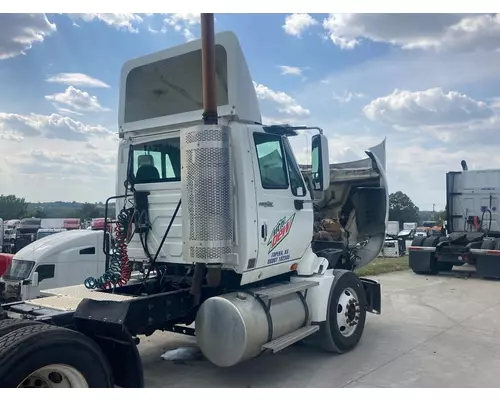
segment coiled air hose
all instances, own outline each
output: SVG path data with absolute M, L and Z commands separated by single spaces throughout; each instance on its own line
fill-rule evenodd
M 129 212 L 124 208 L 118 216 L 117 221 L 114 228 L 115 238 L 109 258 L 109 264 L 108 268 L 103 275 L 97 278 L 93 277 L 88 277 L 84 282 L 86 289 L 109 289 L 123 286 L 130 280 L 132 269 L 128 258 L 127 249 L 127 244 L 129 240 L 129 233 L 131 229 L 131 224 L 132 218 L 129 217 Z

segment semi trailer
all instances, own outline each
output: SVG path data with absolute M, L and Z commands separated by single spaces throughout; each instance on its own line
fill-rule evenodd
M 253 82 L 236 36 L 232 32 L 213 33 L 213 14 L 202 14 L 202 39 L 126 62 L 122 70 L 119 109 L 119 139 L 116 195 L 106 201 L 102 246 L 107 271 L 101 276 L 89 276 L 82 285 L 42 291 L 45 297 L 6 304 L 0 308 L 0 387 L 143 387 L 144 383 L 142 367 L 137 346 L 141 336 L 164 330 L 195 336 L 203 355 L 218 367 L 230 367 L 255 357 L 277 352 L 307 337 L 329 352 L 344 353 L 356 347 L 363 333 L 367 313 L 381 313 L 381 289 L 378 281 L 357 277 L 353 270 L 370 262 L 379 254 L 385 239 L 389 205 L 385 165 L 385 141 L 366 152 L 367 159 L 330 166 L 327 138 L 319 127 L 263 126 Z M 305 129 L 314 129 L 311 165 L 298 165 L 289 140 Z M 117 201 L 113 230 L 107 230 L 109 202 Z M 31 279 L 36 286 L 40 280 L 35 267 Z
M 498 201 L 500 194 L 500 170 L 469 170 L 465 161 L 462 161 L 462 171 L 449 171 L 446 175 L 446 220 L 441 234 L 415 238 L 409 248 L 409 264 L 415 274 L 426 274 L 435 275 L 443 271 L 451 271 L 453 267 L 467 264 L 475 267 L 478 276 L 485 278 L 500 278 L 500 221 L 498 211 Z

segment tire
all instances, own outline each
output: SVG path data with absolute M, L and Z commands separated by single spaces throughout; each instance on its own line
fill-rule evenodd
M 495 249 L 496 244 L 497 246 L 497 241 L 495 240 L 483 240 L 481 244 L 481 249 L 486 250 L 491 250 Z
M 67 382 L 60 377 L 68 376 L 69 380 L 73 381 L 71 387 L 109 388 L 113 386 L 112 374 L 106 359 L 97 345 L 87 337 L 77 332 L 67 329 L 44 324 L 36 324 L 29 326 L 24 326 L 11 331 L 0 338 L 0 387 L 6 388 L 27 387 L 60 387 Z M 45 372 L 44 377 L 36 371 L 49 366 L 56 374 Z M 36 372 L 37 376 L 31 376 Z M 58 372 L 63 370 L 68 372 Z
M 436 247 L 439 242 L 439 237 L 437 236 L 426 237 L 423 243 L 423 247 Z
M 442 262 L 438 264 L 439 270 L 441 272 L 449 272 L 453 270 L 454 264 L 446 262 Z
M 413 271 L 415 274 L 420 275 L 428 275 L 433 276 L 431 275 L 436 275 L 440 272 L 438 270 L 432 269 L 428 271 Z
M 318 335 L 318 343 L 321 348 L 326 351 L 341 354 L 349 351 L 356 347 L 361 338 L 364 329 L 366 318 L 366 301 L 364 288 L 362 282 L 353 272 L 344 270 L 334 270 L 335 278 L 329 294 L 326 320 L 320 324 L 320 329 Z M 359 318 L 350 336 L 344 336 L 339 325 L 337 319 L 339 299 L 348 289 L 352 290 L 356 296 L 359 304 L 359 308 L 357 316 Z M 342 308 L 341 313 L 346 312 Z
M 15 330 L 28 326 L 36 325 L 40 325 L 41 323 L 39 322 L 28 320 L 9 319 L 5 319 L 5 320 L 0 321 L 0 338 L 5 335 Z
M 426 237 L 422 237 L 418 236 L 420 237 L 415 237 L 412 242 L 411 246 L 419 246 L 419 247 L 423 245 L 425 238 Z

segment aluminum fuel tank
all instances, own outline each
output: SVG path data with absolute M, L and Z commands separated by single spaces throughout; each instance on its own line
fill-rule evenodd
M 203 303 L 198 312 L 195 324 L 198 345 L 207 359 L 214 364 L 221 367 L 229 367 L 259 355 L 262 351 L 262 345 L 272 340 L 298 329 L 306 324 L 307 309 L 298 293 L 294 293 L 278 298 L 272 298 L 269 315 L 266 311 L 267 302 L 263 302 L 247 292 L 234 292 L 210 298 Z

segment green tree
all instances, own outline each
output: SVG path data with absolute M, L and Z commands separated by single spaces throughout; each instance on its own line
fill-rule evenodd
M 96 204 L 88 203 L 84 203 L 81 210 L 80 217 L 82 219 L 98 218 L 100 214 L 98 208 Z
M 444 210 L 436 213 L 437 219 L 441 223 L 446 220 L 447 214 L 446 210 Z
M 389 220 L 394 221 L 399 221 L 401 227 L 404 222 L 415 222 L 420 223 L 419 209 L 405 193 L 399 191 L 389 195 Z
M 24 198 L 19 198 L 14 195 L 0 195 L 0 218 L 5 219 L 17 219 L 22 218 L 26 215 L 27 211 L 27 204 Z
M 36 218 L 46 218 L 47 216 L 43 209 L 38 207 L 35 211 L 34 216 Z

